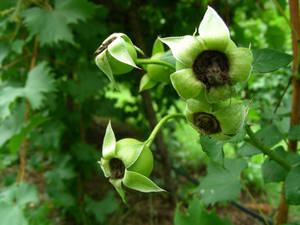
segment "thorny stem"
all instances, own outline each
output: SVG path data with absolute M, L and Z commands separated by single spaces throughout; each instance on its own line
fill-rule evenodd
M 163 117 L 155 127 L 151 133 L 148 139 L 145 141 L 146 145 L 146 146 L 150 147 L 156 136 L 160 129 L 165 123 L 166 122 L 170 119 L 176 117 L 185 117 L 185 115 L 181 113 L 174 113 L 176 114 L 165 115 L 167 116 Z
M 142 59 L 138 59 L 136 60 L 136 64 L 156 64 L 160 65 L 165 66 L 173 70 L 175 70 L 175 66 L 167 62 L 157 59 L 144 58 Z
M 246 125 L 245 127 L 248 135 L 252 141 L 255 146 L 262 152 L 267 155 L 273 160 L 280 164 L 282 167 L 288 171 L 290 171 L 292 168 L 292 166 L 283 158 L 277 154 L 273 151 L 271 150 L 258 139 L 255 135 L 251 129 L 249 125 Z

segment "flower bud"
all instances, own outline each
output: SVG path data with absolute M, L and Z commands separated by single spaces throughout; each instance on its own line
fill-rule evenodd
M 109 178 L 109 180 L 113 185 L 120 195 L 123 201 L 126 202 L 125 197 L 125 192 L 123 188 L 123 185 L 129 188 L 143 192 L 153 192 L 164 191 L 159 187 L 152 181 L 148 178 L 152 172 L 153 166 L 153 156 L 151 151 L 148 146 L 144 145 L 146 144 L 135 139 L 129 138 L 122 139 L 116 142 L 116 140 L 112 129 L 110 123 L 109 123 L 107 127 L 106 132 L 103 143 L 102 153 L 102 157 L 99 162 L 105 176 Z
M 140 51 L 137 47 L 133 45 L 133 44 L 127 35 L 120 33 L 114 33 L 107 38 L 103 42 L 95 52 L 95 62 L 101 71 L 105 73 L 108 78 L 115 83 L 113 75 L 124 74 L 130 72 L 134 67 L 138 68 L 135 63 L 137 56 L 137 50 Z
M 234 100 L 222 102 L 222 103 L 210 104 L 206 101 L 203 93 L 199 99 L 191 99 L 187 100 L 187 102 L 185 114 L 188 121 L 199 133 L 213 137 L 219 140 L 227 140 L 231 138 L 237 134 L 243 126 L 246 115 L 246 110 L 245 106 L 241 103 Z

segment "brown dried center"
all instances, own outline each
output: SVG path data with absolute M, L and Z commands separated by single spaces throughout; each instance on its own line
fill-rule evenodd
M 217 118 L 213 115 L 207 113 L 201 112 L 199 113 L 195 113 L 194 116 L 194 122 L 197 127 L 206 134 L 208 134 L 208 135 L 217 133 L 221 132 L 221 128 Z
M 94 56 L 96 56 L 100 54 L 102 52 L 108 48 L 109 44 L 110 44 L 118 37 L 113 37 L 111 38 L 100 45 L 100 47 L 95 51 Z
M 113 179 L 118 179 L 123 178 L 125 171 L 125 167 L 123 163 L 120 159 L 114 158 L 112 158 L 109 163 L 111 175 L 112 180 Z
M 228 75 L 229 69 L 229 63 L 227 58 L 225 54 L 221 52 L 212 50 L 208 50 L 210 51 L 204 51 L 198 55 L 198 56 L 194 62 L 192 67 L 197 79 L 199 80 L 206 85 L 206 89 L 209 90 L 211 86 L 218 86 L 223 85 L 227 83 L 231 86 L 231 80 L 229 74 Z

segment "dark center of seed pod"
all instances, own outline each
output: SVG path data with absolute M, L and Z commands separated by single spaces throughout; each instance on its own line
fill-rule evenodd
M 123 163 L 120 159 L 116 158 L 112 158 L 109 163 L 111 174 L 111 178 L 114 179 L 118 179 L 123 178 L 125 171 L 125 167 Z
M 218 86 L 223 85 L 227 83 L 227 84 L 231 85 L 231 79 L 228 73 L 229 71 L 229 64 L 227 56 L 223 53 L 218 51 L 212 50 L 207 50 L 209 51 L 204 51 L 200 54 L 198 56 L 194 62 L 192 67 L 197 79 L 199 80 L 206 85 L 206 89 L 208 90 L 213 86 Z
M 96 56 L 100 54 L 102 52 L 108 48 L 109 44 L 110 44 L 118 37 L 113 37 L 111 38 L 100 45 L 100 47 L 94 52 L 94 56 Z
M 207 113 L 201 112 L 194 114 L 194 122 L 196 126 L 206 134 L 208 135 L 217 133 L 221 132 L 221 128 L 219 122 L 215 116 Z

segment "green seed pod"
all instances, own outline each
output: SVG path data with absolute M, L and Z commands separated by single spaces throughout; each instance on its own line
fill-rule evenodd
M 251 67 L 253 58 L 250 49 L 246 48 L 238 48 L 230 38 L 229 30 L 218 14 L 209 6 L 201 22 L 198 30 L 199 36 L 190 36 L 162 38 L 162 42 L 169 46 L 175 59 L 179 62 L 176 65 L 176 72 L 171 75 L 171 81 L 178 94 L 184 99 L 197 98 L 203 88 L 205 90 L 207 100 L 211 103 L 222 101 L 234 96 L 235 92 L 233 85 L 238 82 L 244 82 L 248 80 L 251 71 Z
M 126 202 L 125 197 L 125 192 L 123 188 L 123 185 L 127 187 L 138 191 L 145 192 L 153 192 L 164 191 L 159 187 L 152 181 L 148 178 L 152 172 L 153 166 L 153 156 L 151 151 L 148 146 L 146 146 L 144 142 L 141 142 L 135 139 L 129 138 L 122 139 L 116 142 L 116 140 L 112 129 L 110 123 L 109 123 L 107 127 L 106 132 L 103 143 L 102 153 L 102 157 L 99 162 L 105 176 L 109 178 L 109 180 L 113 185 L 120 195 L 124 202 Z
M 199 99 L 191 99 L 187 100 L 187 102 L 185 114 L 188 121 L 199 133 L 213 137 L 219 140 L 227 140 L 231 138 L 237 134 L 243 126 L 246 115 L 246 110 L 245 106 L 241 103 L 237 101 L 228 101 L 220 103 L 213 104 L 209 104 L 205 99 L 204 94 L 202 94 Z

